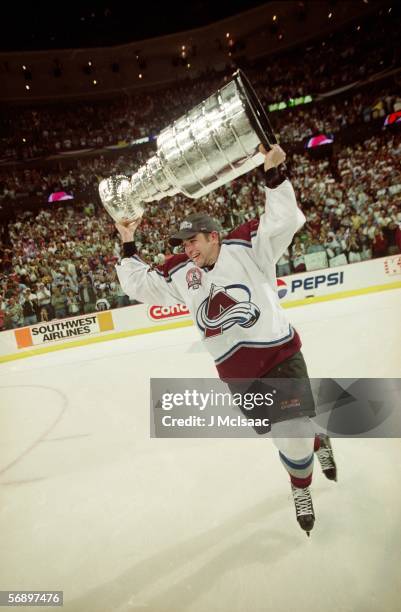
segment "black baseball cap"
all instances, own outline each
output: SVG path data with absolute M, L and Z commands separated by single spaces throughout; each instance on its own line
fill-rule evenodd
M 193 213 L 183 220 L 180 225 L 179 232 L 170 237 L 169 242 L 171 246 L 177 246 L 181 244 L 183 240 L 186 240 L 193 237 L 199 233 L 209 233 L 213 231 L 218 231 L 219 233 L 222 229 L 220 223 L 215 219 L 203 213 Z

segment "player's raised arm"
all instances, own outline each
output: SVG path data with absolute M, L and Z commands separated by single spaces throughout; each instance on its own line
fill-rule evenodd
M 266 195 L 265 213 L 260 218 L 256 248 L 260 251 L 260 255 L 264 254 L 275 263 L 290 244 L 294 235 L 305 223 L 305 217 L 298 207 L 293 187 L 287 176 L 284 164 L 287 155 L 279 145 L 274 145 L 268 152 L 261 144 L 259 149 L 265 156 L 264 164 L 266 185 L 265 191 Z
M 116 227 L 119 233 L 123 243 L 123 256 L 120 264 L 116 264 L 116 271 L 121 286 L 123 290 L 131 299 L 150 304 L 165 305 L 182 303 L 183 299 L 169 280 L 164 274 L 162 270 L 153 269 L 137 255 L 134 239 L 135 232 L 141 221 L 141 218 L 131 223 L 116 223 Z

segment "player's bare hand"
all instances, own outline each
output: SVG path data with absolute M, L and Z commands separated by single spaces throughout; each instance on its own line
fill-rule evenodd
M 125 221 L 127 222 L 122 221 L 114 225 L 118 231 L 123 242 L 132 242 L 134 237 L 135 232 L 142 220 L 141 216 L 140 218 L 134 221 Z
M 271 168 L 276 167 L 285 161 L 286 157 L 286 153 L 283 150 L 278 144 L 274 144 L 270 150 L 266 151 L 265 147 L 261 144 L 259 146 L 259 150 L 265 157 L 264 163 L 264 167 L 265 171 L 269 170 Z

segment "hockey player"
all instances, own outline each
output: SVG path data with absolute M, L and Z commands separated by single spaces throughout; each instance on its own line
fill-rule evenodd
M 269 415 L 272 436 L 282 462 L 290 477 L 291 487 L 298 522 L 308 535 L 314 524 L 315 516 L 309 487 L 312 479 L 313 461 L 315 450 L 325 475 L 332 480 L 336 479 L 336 467 L 328 436 L 315 436 L 310 416 L 315 414 L 306 365 L 302 354 L 299 335 L 289 322 L 277 296 L 275 264 L 306 220 L 297 204 L 293 188 L 283 169 L 286 155 L 279 145 L 274 145 L 268 153 L 261 144 L 260 150 L 265 156 L 264 165 L 266 185 L 266 209 L 260 218 L 244 223 L 221 241 L 218 222 L 206 215 L 199 213 L 192 214 L 182 221 L 179 231 L 169 239 L 172 246 L 182 244 L 185 252 L 172 257 L 163 265 L 153 269 L 139 258 L 135 250 L 134 233 L 141 219 L 129 224 L 115 224 L 123 241 L 123 258 L 116 268 L 122 288 L 130 298 L 153 304 L 186 304 L 208 350 L 213 357 L 220 377 L 225 380 L 240 378 L 252 379 L 247 388 L 252 391 L 259 391 L 262 378 L 280 378 L 303 379 L 307 381 L 307 397 L 295 404 L 290 402 L 286 410 Z M 257 411 L 246 415 L 254 418 L 258 416 Z M 266 430 L 255 428 L 262 435 Z

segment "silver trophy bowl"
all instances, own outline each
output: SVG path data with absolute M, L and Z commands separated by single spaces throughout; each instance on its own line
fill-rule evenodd
M 249 81 L 241 71 L 237 71 L 230 82 L 162 131 L 157 139 L 157 152 L 129 178 L 121 175 L 102 180 L 99 186 L 100 200 L 114 220 L 121 223 L 137 220 L 144 213 L 144 204 L 180 193 L 195 199 L 205 195 L 226 183 L 242 175 L 263 163 L 264 157 L 257 149 L 261 142 L 267 150 L 277 141 L 267 116 Z

